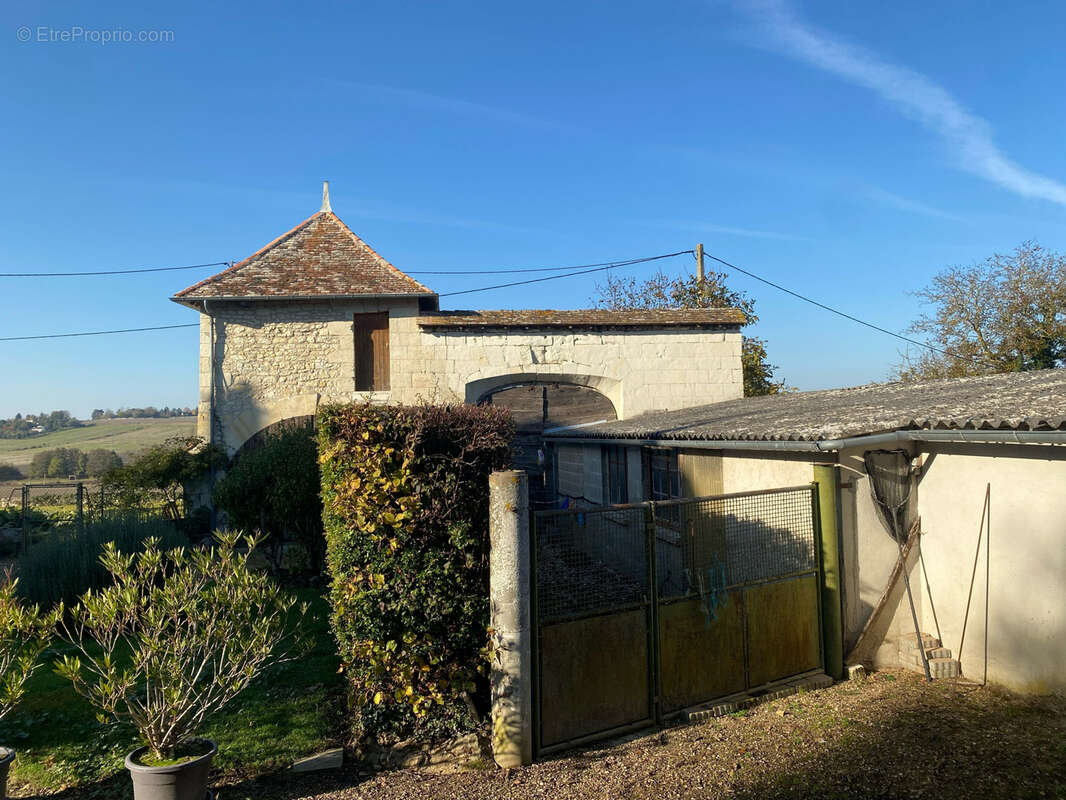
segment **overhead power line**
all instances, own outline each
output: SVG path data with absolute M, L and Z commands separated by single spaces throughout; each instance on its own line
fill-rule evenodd
M 199 327 L 199 322 L 173 325 L 146 327 L 115 330 L 82 332 L 41 335 L 6 337 L 0 337 L 0 341 L 17 341 L 92 336 L 129 333 L 195 327 Z
M 561 272 L 569 270 L 581 270 L 589 268 L 615 266 L 638 262 L 641 260 L 626 260 L 622 261 L 603 262 L 588 264 L 557 267 L 500 268 L 496 269 L 461 270 L 417 270 L 407 271 L 407 274 L 416 275 L 471 275 L 494 274 L 532 273 L 547 272 Z M 671 255 L 677 255 L 694 252 L 690 250 Z
M 684 250 L 673 253 L 622 261 L 608 262 L 585 269 L 581 269 L 563 274 L 506 283 L 452 292 L 440 293 L 440 297 L 460 295 L 541 282 L 580 275 L 604 271 L 609 269 L 656 261 L 686 254 L 693 254 L 694 250 Z
M 952 358 L 969 358 L 964 356 L 941 349 L 927 343 L 907 337 L 851 315 L 787 288 L 706 252 L 705 257 L 806 302 L 861 325 L 911 344 L 922 347 Z
M 92 276 L 162 272 L 195 269 L 219 266 L 230 266 L 233 262 L 221 261 L 202 264 L 167 267 L 135 268 L 98 271 L 54 272 L 24 273 L 0 273 L 0 277 L 10 278 Z

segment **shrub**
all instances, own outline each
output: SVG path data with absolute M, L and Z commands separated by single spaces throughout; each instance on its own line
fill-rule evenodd
M 114 450 L 98 449 L 92 449 L 86 455 L 85 471 L 89 477 L 98 477 L 102 476 L 111 470 L 119 468 L 123 466 L 122 460 Z
M 187 488 L 201 479 L 211 469 L 225 466 L 227 459 L 222 449 L 215 445 L 206 444 L 199 437 L 174 437 L 149 449 L 124 466 L 111 469 L 104 474 L 101 483 L 109 503 L 123 509 L 161 505 L 166 508 L 168 515 L 175 520 L 181 519 L 188 511 Z
M 100 561 L 106 542 L 114 542 L 120 552 L 129 553 L 142 550 L 148 538 L 157 538 L 165 549 L 186 545 L 185 537 L 176 532 L 174 524 L 168 520 L 141 521 L 132 516 L 87 525 L 80 534 L 76 529 L 57 530 L 33 545 L 19 559 L 19 594 L 29 601 L 48 607 L 60 601 L 71 602 L 88 589 L 99 589 L 110 584 L 110 577 Z
M 0 481 L 13 481 L 22 479 L 24 474 L 14 465 L 7 463 L 0 463 Z
M 248 554 L 236 550 L 243 537 L 236 533 L 218 534 L 218 547 L 190 551 L 180 548 L 164 553 L 156 540 L 149 540 L 141 554 L 121 554 L 112 542 L 106 545 L 103 560 L 114 583 L 100 592 L 85 592 L 62 628 L 79 653 L 63 657 L 56 670 L 72 681 L 75 690 L 113 720 L 133 722 L 157 759 L 173 759 L 175 748 L 195 733 L 202 722 L 247 687 L 265 667 L 285 657 L 284 644 L 296 641 L 306 605 L 298 616 L 290 614 L 296 600 L 282 593 L 268 577 L 248 569 Z M 249 537 L 244 541 L 250 553 L 257 543 Z
M 42 615 L 37 607 L 23 605 L 16 595 L 17 580 L 11 579 L 10 572 L 0 577 L 0 719 L 7 715 L 20 700 L 25 691 L 27 682 L 39 664 L 40 656 L 51 640 L 60 610 Z
M 312 429 L 293 429 L 267 436 L 259 446 L 243 453 L 236 458 L 225 476 L 216 485 L 213 495 L 215 504 L 226 511 L 230 522 L 237 528 L 259 531 L 267 536 L 266 544 L 276 550 L 275 563 L 280 562 L 281 545 L 287 533 L 293 534 L 306 550 L 312 571 L 318 574 L 323 570 L 325 543 L 323 535 L 317 446 Z
M 435 738 L 473 726 L 477 707 L 487 708 L 488 548 L 488 474 L 508 464 L 514 427 L 507 410 L 489 406 L 364 406 L 326 407 L 319 416 L 323 506 L 334 630 L 349 683 L 355 736 L 384 742 L 411 735 Z

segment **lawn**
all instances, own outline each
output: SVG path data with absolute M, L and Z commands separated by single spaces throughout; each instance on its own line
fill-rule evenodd
M 174 436 L 194 435 L 196 422 L 194 417 L 98 420 L 79 428 L 66 429 L 36 437 L 20 439 L 0 439 L 0 462 L 14 465 L 25 472 L 36 452 L 62 447 L 79 449 L 86 451 L 98 448 L 115 451 L 125 460 L 130 456 Z
M 215 762 L 219 779 L 232 782 L 279 770 L 299 758 L 337 744 L 344 733 L 343 688 L 335 644 L 328 628 L 328 603 L 314 592 L 305 589 L 299 599 L 311 602 L 315 648 L 309 655 L 270 670 L 204 726 L 201 734 L 216 740 L 221 748 Z M 137 736 L 132 728 L 97 722 L 95 713 L 47 663 L 33 678 L 25 699 L 0 726 L 0 742 L 19 751 L 8 786 L 12 797 L 40 796 L 58 793 L 65 797 L 124 798 L 130 784 L 122 763 L 125 755 L 137 745 Z

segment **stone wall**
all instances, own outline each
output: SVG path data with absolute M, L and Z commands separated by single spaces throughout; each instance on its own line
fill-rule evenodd
M 287 417 L 313 414 L 320 403 L 368 400 L 375 402 L 475 402 L 494 388 L 540 376 L 594 388 L 612 401 L 619 419 L 652 410 L 668 410 L 741 397 L 741 335 L 735 332 L 679 328 L 613 330 L 507 329 L 440 330 L 420 324 L 417 298 L 358 301 L 310 302 L 210 303 L 201 318 L 200 435 L 222 441 L 232 451 L 265 426 Z M 387 392 L 355 392 L 353 314 L 389 310 L 390 386 Z M 214 431 L 210 431 L 209 411 L 214 393 Z M 214 378 L 212 390 L 211 338 L 214 342 Z

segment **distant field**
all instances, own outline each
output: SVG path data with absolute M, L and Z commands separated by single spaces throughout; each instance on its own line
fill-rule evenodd
M 25 472 L 35 454 L 40 451 L 63 447 L 75 448 L 87 451 L 98 448 L 116 451 L 124 460 L 137 453 L 170 437 L 195 434 L 195 417 L 179 417 L 156 419 L 124 419 L 102 420 L 80 428 L 68 429 L 28 439 L 0 439 L 0 462 L 12 464 Z

